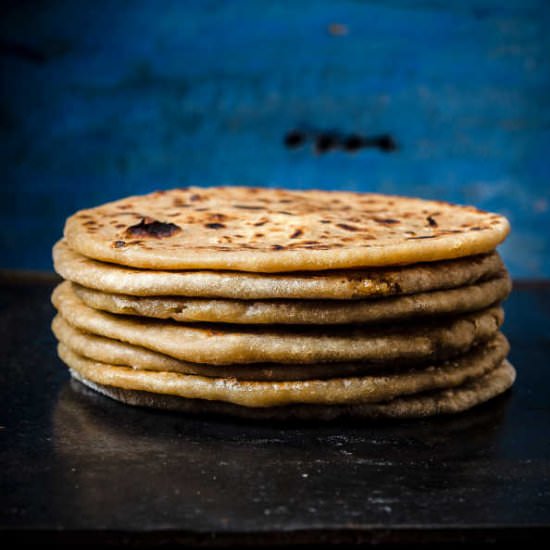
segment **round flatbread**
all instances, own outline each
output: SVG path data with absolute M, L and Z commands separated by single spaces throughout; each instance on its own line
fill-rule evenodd
M 282 329 L 244 326 L 212 325 L 189 325 L 175 322 L 116 315 L 96 310 L 85 305 L 74 293 L 70 283 L 64 282 L 55 289 L 51 301 L 68 323 L 84 331 L 141 346 L 186 361 L 211 364 L 260 363 L 289 363 L 310 364 L 319 362 L 417 360 L 428 358 L 438 360 L 467 351 L 474 345 L 492 338 L 503 321 L 502 307 L 492 307 L 479 312 L 408 325 L 393 325 L 389 327 L 332 327 L 323 329 L 306 327 Z
M 167 395 L 174 395 L 185 398 L 227 402 L 242 406 L 256 408 L 282 406 L 292 404 L 312 404 L 329 405 L 384 402 L 400 396 L 462 385 L 467 380 L 481 376 L 496 367 L 490 353 L 479 353 L 473 361 L 448 363 L 443 366 L 386 375 L 334 378 L 325 380 L 263 381 L 246 381 L 233 378 L 214 378 L 170 372 L 142 370 L 94 361 L 79 355 L 60 342 L 58 348 L 59 356 L 71 369 L 87 379 L 103 385 Z
M 399 267 L 321 272 L 297 272 L 285 274 L 264 274 L 223 271 L 167 271 L 135 269 L 98 261 L 88 258 L 70 249 L 63 239 L 54 245 L 53 256 L 55 271 L 65 279 L 86 287 L 112 293 L 140 296 L 184 296 L 196 298 L 261 299 L 355 299 L 410 294 L 470 285 L 497 276 L 505 271 L 502 260 L 496 252 L 459 259 Z
M 126 198 L 97 207 L 77 212 L 67 220 L 64 235 L 72 249 L 91 258 L 128 266 L 151 269 L 220 269 L 256 272 L 279 272 L 396 265 L 458 258 L 491 251 L 504 240 L 509 231 L 508 221 L 500 215 L 481 211 L 473 207 L 405 197 L 334 191 L 290 191 L 278 189 L 238 187 L 199 188 L 191 187 Z
M 125 389 L 98 383 L 84 376 L 75 370 L 71 371 L 72 377 L 103 395 L 130 405 L 196 414 L 212 414 L 253 419 L 275 419 L 279 420 L 294 419 L 327 421 L 342 417 L 387 418 L 416 418 L 457 413 L 462 412 L 502 394 L 512 386 L 516 377 L 516 371 L 508 361 L 503 361 L 501 365 L 482 376 L 470 380 L 461 386 L 403 397 L 399 397 L 383 403 L 366 403 L 347 405 L 291 405 L 279 407 L 254 408 L 216 401 L 208 401 L 200 399 L 189 399 L 171 395 L 162 395 L 144 391 Z
M 88 306 L 113 313 L 174 320 L 180 322 L 200 322 L 246 324 L 334 325 L 356 323 L 375 323 L 404 320 L 417 317 L 433 317 L 438 315 L 455 314 L 483 309 L 505 299 L 511 290 L 511 281 L 507 273 L 494 279 L 466 287 L 375 300 L 333 301 L 299 300 L 247 300 L 197 299 L 178 297 L 139 297 L 106 293 L 73 284 L 73 289 L 79 298 Z
M 268 365 L 254 364 L 220 366 L 185 362 L 138 346 L 84 332 L 71 326 L 58 314 L 52 322 L 52 330 L 59 341 L 76 354 L 95 361 L 144 370 L 163 371 L 217 378 L 230 378 L 240 380 L 298 380 L 321 379 L 361 375 L 379 375 L 383 368 L 385 374 L 404 372 L 411 368 L 405 365 L 360 362 L 352 363 L 326 363 L 307 365 L 272 364 Z M 509 350 L 509 345 L 504 335 L 498 333 L 493 339 L 456 358 L 440 364 L 459 368 L 463 365 L 478 363 L 480 359 L 492 361 L 494 367 L 505 358 Z M 421 366 L 426 369 L 435 366 L 431 364 Z

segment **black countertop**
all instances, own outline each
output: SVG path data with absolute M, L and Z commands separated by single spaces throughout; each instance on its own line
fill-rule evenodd
M 4 273 L 0 288 L 0 530 L 17 532 L 19 542 L 107 542 L 137 544 L 184 543 L 192 545 L 278 545 L 297 543 L 468 541 L 527 540 L 550 532 L 550 284 L 517 284 L 505 306 L 508 315 L 504 328 L 513 348 L 509 357 L 519 372 L 516 384 L 509 393 L 459 416 L 409 421 L 278 424 L 191 417 L 127 407 L 91 392 L 70 381 L 66 369 L 57 358 L 49 324 L 54 312 L 48 300 L 55 281 L 49 277 L 15 277 Z

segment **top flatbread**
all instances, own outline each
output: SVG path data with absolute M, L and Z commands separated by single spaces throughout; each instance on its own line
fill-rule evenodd
M 234 187 L 202 188 L 191 187 L 127 198 L 73 214 L 65 224 L 65 237 L 72 249 L 88 257 L 123 265 L 151 269 L 219 269 L 256 272 L 280 272 L 394 265 L 452 259 L 492 251 L 509 233 L 508 221 L 499 215 L 481 211 L 473 207 L 404 197 L 329 191 L 289 191 L 277 189 Z

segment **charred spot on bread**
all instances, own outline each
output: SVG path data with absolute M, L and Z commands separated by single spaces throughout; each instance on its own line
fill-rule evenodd
M 159 221 L 149 217 L 143 217 L 138 224 L 136 224 L 127 228 L 126 233 L 126 237 L 141 237 L 164 238 L 169 237 L 181 231 L 181 227 L 173 223 Z
M 349 224 L 343 223 L 337 223 L 336 226 L 342 229 L 349 231 L 357 231 L 358 229 L 357 227 Z
M 392 218 L 387 218 L 373 217 L 372 220 L 380 224 L 389 225 L 393 225 L 398 224 L 401 222 L 399 220 Z

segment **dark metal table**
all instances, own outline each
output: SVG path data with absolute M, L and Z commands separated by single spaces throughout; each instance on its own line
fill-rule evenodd
M 223 545 L 239 544 L 276 545 L 295 543 L 468 541 L 523 540 L 550 533 L 550 284 L 518 284 L 506 305 L 505 331 L 512 343 L 511 359 L 519 371 L 517 383 L 510 393 L 460 416 L 414 421 L 283 425 L 194 418 L 125 407 L 70 383 L 66 370 L 57 358 L 49 324 L 54 312 L 48 301 L 55 279 L 48 277 L 11 278 L 4 273 L 0 291 L 0 460 L 0 529 L 15 532 L 21 542 L 108 542 L 138 544 L 177 543 Z

